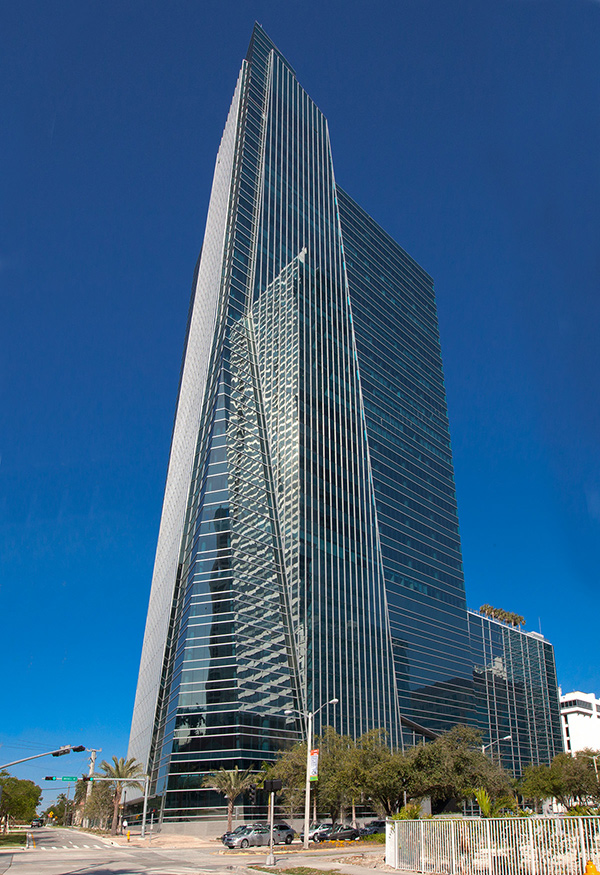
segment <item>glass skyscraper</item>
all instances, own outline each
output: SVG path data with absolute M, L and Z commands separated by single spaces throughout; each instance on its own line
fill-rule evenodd
M 257 24 L 238 79 L 217 158 L 203 247 L 196 269 L 130 743 L 129 754 L 147 765 L 165 820 L 207 818 L 223 799 L 201 787 L 204 775 L 218 767 L 257 766 L 305 734 L 301 718 L 290 721 L 284 711 L 309 712 L 336 698 L 318 714 L 316 731 L 326 724 L 357 737 L 371 728 L 385 728 L 394 747 L 417 734 L 431 737 L 457 723 L 479 721 L 467 614 L 448 423 L 433 281 L 335 182 L 327 121 L 300 85 L 292 68 Z

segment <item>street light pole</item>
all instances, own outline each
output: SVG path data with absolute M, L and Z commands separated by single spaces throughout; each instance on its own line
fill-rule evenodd
M 308 711 L 307 718 L 307 756 L 306 771 L 305 794 L 304 832 L 304 839 L 303 841 L 304 849 L 308 849 L 309 845 L 309 837 L 308 837 L 310 822 L 310 775 L 311 755 L 312 741 L 313 719 L 313 713 Z
M 589 754 L 585 754 L 587 757 L 592 759 L 594 767 L 595 773 L 595 775 L 597 783 L 599 782 L 599 776 L 597 762 L 598 758 L 600 758 L 600 754 L 594 755 Z
M 142 819 L 141 836 L 142 839 L 145 838 L 145 830 L 147 811 L 148 801 L 149 781 L 149 777 L 150 776 L 146 775 L 144 785 L 144 798 Z
M 308 849 L 309 845 L 309 840 L 308 836 L 310 823 L 310 774 L 313 722 L 315 715 L 328 705 L 336 705 L 340 700 L 336 698 L 333 698 L 312 712 L 305 712 L 294 709 L 286 709 L 283 713 L 288 714 L 297 713 L 306 718 L 307 722 L 307 749 L 306 772 L 305 797 L 304 834 L 303 845 L 304 849 Z

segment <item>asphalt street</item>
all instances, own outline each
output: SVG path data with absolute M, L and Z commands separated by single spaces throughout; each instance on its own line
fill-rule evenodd
M 114 845 L 107 841 L 75 830 L 47 829 L 31 830 L 35 846 L 27 849 L 0 851 L 0 875 L 250 875 L 247 867 L 256 864 L 264 866 L 268 849 L 264 848 L 243 852 L 223 852 L 220 847 L 175 849 Z M 374 870 L 361 866 L 341 865 L 332 858 L 350 855 L 352 850 L 338 850 L 334 852 L 311 851 L 307 854 L 299 845 L 297 852 L 288 847 L 285 854 L 275 852 L 276 863 L 290 867 L 300 865 L 338 870 L 347 875 L 375 875 Z

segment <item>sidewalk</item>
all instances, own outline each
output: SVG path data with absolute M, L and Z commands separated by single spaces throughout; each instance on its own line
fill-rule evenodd
M 306 852 L 302 850 L 293 855 L 294 859 L 286 860 L 281 854 L 275 853 L 276 865 L 272 871 L 281 872 L 288 868 L 295 868 L 301 866 L 321 872 L 336 872 L 342 875 L 374 875 L 385 872 L 389 873 L 397 871 L 385 864 L 385 854 L 383 850 L 375 852 L 350 852 L 328 851 Z M 243 869 L 244 875 L 257 875 L 257 870 L 253 868 L 253 864 L 249 863 Z M 236 870 L 240 872 L 240 867 L 235 866 Z
M 141 847 L 146 848 L 151 847 L 159 849 L 181 849 L 208 848 L 218 851 L 224 847 L 219 840 L 182 834 L 164 834 L 151 832 L 147 830 L 145 838 L 142 839 L 139 833 L 131 833 L 129 843 L 126 835 L 107 836 L 106 839 L 115 845 L 133 847 Z

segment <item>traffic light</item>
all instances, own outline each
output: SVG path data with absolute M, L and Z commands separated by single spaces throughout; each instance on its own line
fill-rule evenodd
M 87 782 L 92 781 L 93 779 L 92 777 L 87 775 L 83 775 L 81 778 L 82 781 Z
M 44 780 L 49 781 L 56 781 L 58 777 L 54 776 L 46 776 Z
M 86 750 L 85 746 L 83 745 L 77 745 L 79 746 L 72 747 L 73 752 L 82 752 Z
M 249 792 L 250 802 L 253 805 L 257 804 L 256 803 L 256 794 L 257 790 L 256 785 L 252 784 L 249 788 Z
M 52 751 L 52 756 L 57 757 L 70 753 L 71 749 L 72 748 L 68 745 L 67 745 L 53 752 Z

